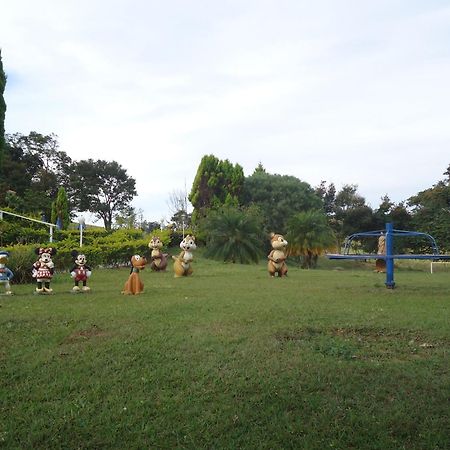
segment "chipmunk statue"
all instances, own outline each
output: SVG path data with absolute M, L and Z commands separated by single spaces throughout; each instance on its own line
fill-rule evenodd
M 159 237 L 153 236 L 149 242 L 148 246 L 151 250 L 151 258 L 150 267 L 152 271 L 165 271 L 167 266 L 168 261 L 167 260 L 168 254 L 163 253 L 161 250 L 163 244 Z
M 146 258 L 139 255 L 135 255 L 131 257 L 131 265 L 132 265 L 129 277 L 122 290 L 122 294 L 128 295 L 132 295 L 141 294 L 144 289 L 144 285 L 141 280 L 139 276 L 139 272 L 144 269 L 147 262 Z
M 193 270 L 191 266 L 193 259 L 192 251 L 196 249 L 195 236 L 188 235 L 180 242 L 180 247 L 183 251 L 177 256 L 172 256 L 174 263 L 173 267 L 175 275 L 173 276 L 177 277 L 188 276 L 192 274 Z
M 288 269 L 285 261 L 287 257 L 284 251 L 288 243 L 282 235 L 273 233 L 270 234 L 272 250 L 268 256 L 268 271 L 271 277 L 275 277 L 276 272 L 280 278 L 287 275 Z

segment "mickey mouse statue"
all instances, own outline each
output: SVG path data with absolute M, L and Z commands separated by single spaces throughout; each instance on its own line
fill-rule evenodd
M 86 265 L 86 256 L 80 253 L 76 250 L 72 250 L 71 254 L 74 259 L 74 265 L 70 272 L 71 276 L 74 281 L 74 285 L 72 289 L 72 293 L 86 293 L 90 291 L 90 289 L 87 285 L 87 279 L 91 276 L 92 272 L 91 268 Z M 82 288 L 80 290 L 79 284 L 81 280 L 82 284 Z
M 52 294 L 53 291 L 50 287 L 50 283 L 54 273 L 54 264 L 52 260 L 52 256 L 56 255 L 56 249 L 51 247 L 47 248 L 40 247 L 35 249 L 35 252 L 39 257 L 38 261 L 35 262 L 32 267 L 32 277 L 36 279 L 37 285 L 35 292 L 37 294 Z
M 6 251 L 0 251 L 0 284 L 3 284 L 5 288 L 5 295 L 11 295 L 12 293 L 10 286 L 10 281 L 13 277 L 13 273 L 6 265 L 7 259 L 8 261 L 9 253 Z

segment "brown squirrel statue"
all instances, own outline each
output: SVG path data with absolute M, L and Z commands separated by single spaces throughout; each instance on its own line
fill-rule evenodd
M 159 237 L 153 236 L 149 242 L 148 246 L 151 250 L 151 258 L 150 267 L 152 271 L 165 271 L 167 266 L 168 261 L 167 260 L 168 254 L 163 253 L 161 250 L 163 244 Z
M 173 267 L 175 275 L 173 276 L 177 277 L 188 276 L 192 274 L 193 272 L 191 265 L 191 263 L 193 260 L 192 250 L 196 250 L 195 236 L 191 235 L 187 235 L 180 243 L 180 247 L 183 251 L 177 256 L 172 256 L 174 263 Z
M 131 257 L 131 265 L 132 265 L 129 277 L 122 290 L 122 294 L 128 295 L 132 295 L 141 294 L 144 289 L 144 285 L 141 280 L 139 276 L 139 271 L 144 269 L 147 262 L 146 258 L 139 255 L 135 255 Z
M 273 233 L 270 234 L 272 250 L 268 256 L 268 271 L 271 277 L 274 277 L 277 272 L 279 277 L 287 276 L 288 269 L 285 261 L 287 257 L 284 251 L 288 243 L 282 235 Z

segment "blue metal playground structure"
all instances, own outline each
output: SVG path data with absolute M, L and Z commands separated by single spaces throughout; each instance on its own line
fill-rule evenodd
M 348 259 L 355 260 L 378 259 L 385 260 L 386 264 L 386 280 L 385 284 L 387 288 L 392 289 L 395 287 L 394 274 L 394 260 L 408 259 L 431 260 L 450 260 L 450 255 L 439 254 L 439 250 L 435 240 L 431 235 L 419 232 L 399 230 L 394 229 L 392 223 L 386 223 L 386 230 L 371 231 L 352 234 L 346 238 L 343 254 L 327 254 L 328 259 Z M 411 236 L 422 237 L 428 240 L 433 253 L 431 254 L 393 254 L 394 244 L 394 236 L 402 236 L 400 237 Z M 350 254 L 351 246 L 353 240 L 364 237 L 378 237 L 385 235 L 385 254 Z

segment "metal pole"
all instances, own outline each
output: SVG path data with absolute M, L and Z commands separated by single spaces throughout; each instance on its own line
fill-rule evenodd
M 385 284 L 388 289 L 392 289 L 395 287 L 394 276 L 394 270 L 393 247 L 393 223 L 386 223 L 386 280 Z
M 85 220 L 83 216 L 80 216 L 79 219 L 80 238 L 80 242 L 79 244 L 80 248 L 82 247 L 83 239 L 83 229 L 85 225 Z
M 53 241 L 53 226 L 48 227 L 50 228 L 50 232 L 49 241 L 51 244 Z

